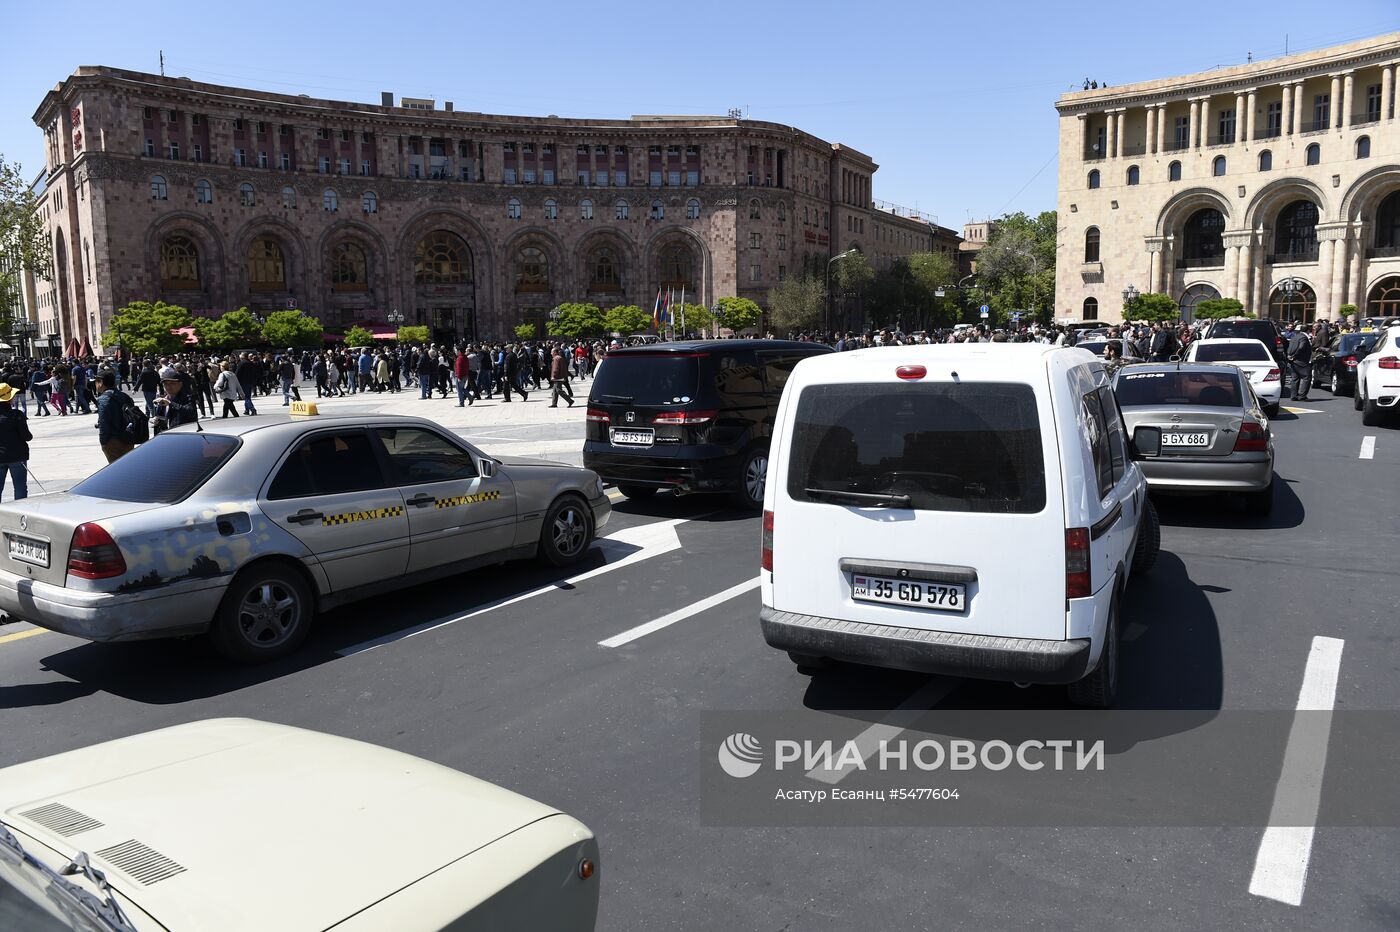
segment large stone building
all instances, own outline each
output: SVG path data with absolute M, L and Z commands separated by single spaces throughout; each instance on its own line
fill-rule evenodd
M 873 159 L 785 125 L 725 117 L 646 116 L 603 120 L 492 116 L 416 98 L 371 105 L 259 92 L 103 67 L 82 67 L 46 96 L 33 117 L 47 137 L 47 175 L 42 210 L 53 242 L 57 273 L 37 294 L 40 332 L 96 346 L 112 312 L 132 300 L 165 300 L 208 315 L 245 305 L 261 313 L 296 306 L 332 325 L 403 318 L 430 326 L 436 339 L 506 336 L 522 321 L 542 325 L 550 309 L 568 300 L 651 307 L 659 290 L 702 304 L 735 294 L 763 303 L 772 284 L 805 270 L 821 275 L 829 258 L 854 246 L 871 256 L 933 249 L 936 235 L 925 221 L 875 211 L 872 195 Z
M 1400 33 L 1345 45 L 1191 75 L 1065 94 L 1059 101 L 1059 244 L 1056 291 L 1057 317 L 1119 320 L 1126 288 L 1171 294 L 1187 319 L 1198 302 L 1213 297 L 1237 297 L 1250 312 L 1288 319 L 1337 318 L 1342 304 L 1356 304 L 1363 314 L 1400 314 L 1400 131 L 1395 102 Z

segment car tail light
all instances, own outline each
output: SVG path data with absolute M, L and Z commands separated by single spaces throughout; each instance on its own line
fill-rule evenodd
M 92 523 L 83 523 L 75 529 L 70 546 L 67 574 L 88 579 L 104 579 L 124 575 L 128 570 L 121 552 L 107 531 L 99 525 Z
M 1357 357 L 1353 355 L 1349 355 L 1341 358 L 1341 362 L 1348 368 L 1355 368 L 1357 364 Z
M 1234 452 L 1263 452 L 1267 450 L 1268 432 L 1261 424 L 1252 422 L 1244 422 L 1241 427 L 1234 446 Z
M 714 410 L 675 410 L 657 414 L 651 423 L 661 425 L 694 425 L 703 424 L 715 418 L 718 412 Z
M 1393 370 L 1400 369 L 1400 357 L 1392 356 L 1378 358 L 1377 364 L 1380 369 Z
M 1090 536 L 1088 528 L 1071 528 L 1066 530 L 1065 541 L 1066 581 L 1066 598 L 1078 598 L 1087 597 L 1092 594 L 1092 585 L 1090 565 Z
M 897 377 L 904 380 L 918 380 L 924 378 L 927 373 L 926 367 L 921 365 L 907 365 L 897 367 L 896 372 Z
M 610 423 L 610 415 L 604 410 L 596 408 L 588 408 L 586 412 L 586 421 L 591 422 L 606 423 Z
M 774 515 L 772 511 L 764 510 L 762 518 L 761 547 L 761 569 L 772 572 L 773 567 L 773 545 Z
M 1264 381 L 1275 381 L 1280 379 L 1281 371 L 1279 368 L 1271 368 L 1265 377 Z

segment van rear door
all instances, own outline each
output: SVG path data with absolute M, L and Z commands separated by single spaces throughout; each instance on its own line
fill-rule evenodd
M 1065 638 L 1065 536 L 1056 433 L 1050 410 L 1030 383 L 940 380 L 900 381 L 891 365 L 889 380 L 807 385 L 784 401 L 783 439 L 768 482 L 774 490 L 772 606 L 778 610 L 904 628 L 1057 640 Z

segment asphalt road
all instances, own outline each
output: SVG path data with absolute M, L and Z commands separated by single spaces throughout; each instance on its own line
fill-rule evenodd
M 300 656 L 255 670 L 226 667 L 199 641 L 99 646 L 47 632 L 0 628 L 0 766 L 166 725 L 213 716 L 250 716 L 327 731 L 421 755 L 550 803 L 583 820 L 600 836 L 604 868 L 600 929 L 1121 928 L 1395 929 L 1400 926 L 1400 829 L 1318 828 L 1307 849 L 1306 886 L 1298 906 L 1251 893 L 1262 828 L 835 828 L 709 827 L 698 807 L 700 716 L 708 710 L 795 711 L 855 735 L 915 694 L 933 697 L 939 708 L 1063 709 L 1063 691 L 934 678 L 851 667 L 807 677 L 760 640 L 756 589 L 758 520 L 704 496 L 619 503 L 607 534 L 617 542 L 586 566 L 561 573 L 526 565 L 483 571 L 325 615 Z M 1249 518 L 1235 502 L 1204 499 L 1160 501 L 1163 552 L 1158 565 L 1125 599 L 1123 706 L 1135 709 L 1294 710 L 1316 637 L 1341 639 L 1336 709 L 1400 709 L 1395 627 L 1400 594 L 1394 569 L 1396 487 L 1400 487 L 1400 424 L 1365 430 L 1347 400 L 1317 390 L 1303 412 L 1276 420 L 1278 496 L 1271 518 Z M 598 643 L 733 588 L 740 593 L 612 649 Z

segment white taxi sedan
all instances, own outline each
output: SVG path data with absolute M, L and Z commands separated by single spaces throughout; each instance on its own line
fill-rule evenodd
M 1281 369 L 1266 345 L 1259 340 L 1242 338 L 1207 338 L 1192 342 L 1187 349 L 1186 362 L 1228 363 L 1240 369 L 1248 378 L 1251 387 L 1270 418 L 1277 415 L 1281 401 L 1282 388 Z

